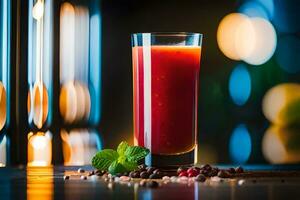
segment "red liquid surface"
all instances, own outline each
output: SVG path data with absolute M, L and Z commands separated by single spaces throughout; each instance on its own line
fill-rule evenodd
M 161 46 L 151 46 L 151 53 L 151 127 L 151 140 L 150 151 L 154 154 L 181 154 L 193 150 L 196 143 L 197 121 L 197 100 L 198 80 L 200 65 L 200 57 L 201 47 Z M 133 47 L 133 83 L 134 87 L 133 91 L 134 95 L 134 135 L 135 145 L 144 146 L 144 139 L 145 129 L 144 115 L 145 109 L 150 109 L 144 107 L 144 64 L 143 47 Z

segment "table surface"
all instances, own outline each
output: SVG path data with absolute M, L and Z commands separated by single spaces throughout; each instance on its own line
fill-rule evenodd
M 17 199 L 23 199 L 36 200 L 45 199 L 47 200 L 58 199 L 143 199 L 147 200 L 154 199 L 182 199 L 186 200 L 203 199 L 293 199 L 299 199 L 300 195 L 300 182 L 299 169 L 293 168 L 284 169 L 282 174 L 278 176 L 255 178 L 243 178 L 227 179 L 221 182 L 212 180 L 208 180 L 204 183 L 193 183 L 189 184 L 175 183 L 164 184 L 160 187 L 152 189 L 138 186 L 138 184 L 130 183 L 122 184 L 116 183 L 113 188 L 108 188 L 108 183 L 101 179 L 93 180 L 89 178 L 85 181 L 75 177 L 65 181 L 62 177 L 67 173 L 78 170 L 78 167 L 66 167 L 57 166 L 44 168 L 34 167 L 24 168 L 26 167 L 11 168 L 13 167 L 0 168 L 0 200 Z M 283 169 L 273 166 L 252 166 L 247 169 L 256 170 L 262 170 L 267 173 L 271 171 Z M 290 175 L 292 171 L 296 172 L 296 176 L 285 175 L 285 173 Z M 91 170 L 91 167 L 85 165 L 84 170 Z

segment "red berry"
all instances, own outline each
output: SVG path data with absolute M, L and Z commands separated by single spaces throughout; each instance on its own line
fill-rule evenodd
M 186 171 L 182 171 L 179 175 L 179 177 L 186 176 L 188 176 L 188 173 Z
M 189 168 L 187 171 L 187 173 L 197 173 L 197 170 L 193 168 Z
M 200 174 L 195 170 L 191 170 L 188 174 L 188 177 L 194 177 Z

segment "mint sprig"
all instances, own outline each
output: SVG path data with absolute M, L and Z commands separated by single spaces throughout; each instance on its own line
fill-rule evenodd
M 112 149 L 105 149 L 98 152 L 95 155 L 92 159 L 92 166 L 97 169 L 100 170 L 105 170 L 114 175 L 118 173 L 121 173 L 135 170 L 138 166 L 138 161 L 139 161 L 144 158 L 150 153 L 149 149 L 143 147 L 137 146 L 129 146 L 127 142 L 123 141 L 118 146 L 117 151 Z

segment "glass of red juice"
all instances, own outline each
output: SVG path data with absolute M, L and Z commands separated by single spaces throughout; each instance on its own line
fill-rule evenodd
M 197 122 L 198 88 L 202 38 L 202 34 L 196 33 L 191 33 L 138 33 L 132 34 L 133 83 L 134 141 L 135 145 L 144 146 L 150 150 L 150 155 L 146 157 L 146 164 L 159 167 L 173 167 L 185 165 L 191 165 L 197 162 Z

